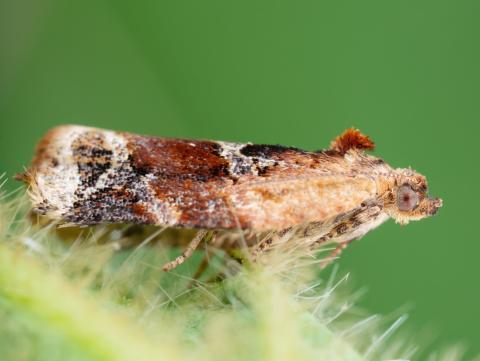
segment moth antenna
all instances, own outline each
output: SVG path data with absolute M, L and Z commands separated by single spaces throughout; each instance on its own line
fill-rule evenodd
M 361 133 L 359 130 L 352 127 L 344 131 L 341 135 L 337 137 L 331 142 L 330 149 L 334 150 L 344 155 L 348 150 L 352 149 L 367 150 L 373 150 L 375 146 L 374 142 L 367 136 Z

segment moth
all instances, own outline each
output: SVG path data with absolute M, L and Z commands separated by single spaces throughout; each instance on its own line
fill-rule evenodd
M 30 197 L 35 211 L 53 220 L 81 226 L 109 223 L 129 223 L 192 228 L 205 230 L 240 229 L 255 232 L 281 232 L 300 225 L 306 226 L 305 231 L 318 230 L 315 245 L 331 240 L 337 244 L 336 254 L 353 240 L 361 237 L 390 218 L 402 224 L 434 215 L 442 205 L 442 199 L 428 197 L 426 177 L 410 169 L 393 168 L 381 159 L 365 153 L 375 148 L 372 140 L 352 127 L 331 142 L 330 148 L 313 152 L 286 146 L 215 141 L 161 138 L 66 124 L 50 130 L 38 143 L 31 167 L 16 177 L 28 184 Z M 164 270 L 170 270 L 188 258 L 199 243 L 205 233 L 200 232 L 191 242 L 182 255 L 165 266 Z M 266 250 L 272 242 L 272 237 L 255 246 L 256 253 Z

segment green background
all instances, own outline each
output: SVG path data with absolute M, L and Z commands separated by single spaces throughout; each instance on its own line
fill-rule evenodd
M 373 312 L 389 313 L 407 304 L 410 316 L 406 329 L 437 337 L 426 351 L 461 340 L 470 346 L 470 356 L 480 352 L 480 317 L 478 209 L 479 200 L 479 168 L 478 155 L 480 108 L 479 96 L 480 72 L 480 2 L 463 0 L 341 1 L 118 1 L 1 0 L 0 5 L 0 170 L 12 175 L 28 164 L 34 144 L 48 128 L 61 123 L 75 123 L 155 135 L 217 139 L 243 142 L 278 143 L 312 149 L 327 147 L 331 138 L 353 124 L 377 142 L 376 154 L 394 166 L 410 166 L 429 177 L 431 194 L 444 198 L 444 206 L 436 217 L 402 227 L 391 221 L 348 248 L 340 262 L 342 271 L 352 271 L 354 288 L 364 286 L 369 289 L 360 304 Z

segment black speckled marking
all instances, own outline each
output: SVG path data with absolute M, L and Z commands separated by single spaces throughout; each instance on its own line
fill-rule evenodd
M 73 156 L 76 161 L 81 182 L 81 187 L 94 187 L 100 176 L 106 172 L 111 166 L 111 159 L 113 155 L 112 151 L 103 147 L 103 138 L 96 137 L 92 140 L 92 144 L 82 144 L 82 139 L 81 137 L 72 143 L 72 150 Z
M 231 170 L 232 176 L 236 177 L 247 174 L 252 174 L 253 172 L 252 164 L 248 162 L 246 162 L 244 158 L 236 156 L 233 156 L 231 162 L 232 166 L 233 165 Z
M 303 153 L 306 152 L 298 148 L 279 145 L 254 144 L 253 144 L 248 144 L 243 147 L 240 151 L 240 153 L 248 157 L 253 157 L 270 158 L 273 156 L 281 156 L 283 153 L 291 151 Z
M 77 200 L 73 206 L 72 212 L 66 216 L 67 220 L 74 223 L 89 225 L 101 223 L 152 223 L 152 216 L 147 210 L 144 205 L 152 201 L 151 196 L 143 181 L 139 178 L 142 176 L 138 174 L 129 166 L 131 165 L 127 162 L 115 169 L 115 176 L 107 179 L 104 187 L 96 189 L 91 193 L 88 194 L 85 192 L 87 188 L 81 187 L 76 191 Z
M 98 134 L 86 133 L 76 139 L 72 143 L 72 153 L 77 166 L 80 179 L 80 183 L 75 193 L 76 200 L 70 212 L 64 216 L 67 221 L 78 224 L 87 225 L 102 223 L 152 223 L 153 218 L 144 205 L 153 201 L 145 182 L 141 178 L 149 170 L 133 167 L 131 158 L 119 164 L 113 165 L 113 152 L 106 143 L 104 138 Z M 108 176 L 103 181 L 101 187 L 98 183 L 99 178 L 108 172 Z

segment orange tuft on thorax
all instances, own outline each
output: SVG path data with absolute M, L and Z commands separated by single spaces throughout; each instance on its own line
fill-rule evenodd
M 367 136 L 363 134 L 357 129 L 353 128 L 348 128 L 350 129 L 345 130 L 342 134 L 333 140 L 331 144 L 331 149 L 337 151 L 342 154 L 344 154 L 350 149 L 373 150 L 375 145 L 373 141 Z

